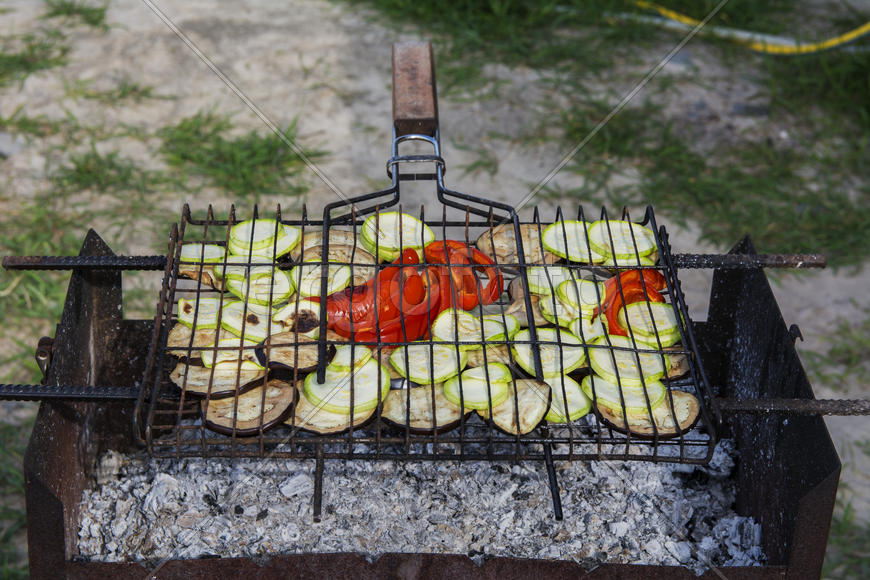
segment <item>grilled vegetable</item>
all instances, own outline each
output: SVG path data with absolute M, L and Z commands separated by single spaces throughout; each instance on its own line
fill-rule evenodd
M 390 362 L 390 357 L 395 350 L 395 347 L 389 346 L 375 348 L 373 352 L 373 358 L 379 362 L 383 367 L 389 371 L 389 376 L 391 380 L 399 380 L 404 378 Z
M 352 344 L 354 345 L 342 345 L 335 347 L 335 354 L 329 366 L 338 370 L 349 371 L 355 368 L 359 368 L 372 358 L 372 350 L 365 346 Z
M 228 279 L 224 281 L 227 290 L 238 298 L 251 304 L 266 306 L 270 304 L 280 304 L 286 301 L 293 293 L 293 286 L 286 272 L 271 266 L 259 268 L 252 268 L 249 276 L 243 280 L 235 279 Z
M 590 246 L 587 241 L 587 229 L 589 225 L 586 221 L 558 221 L 551 224 L 544 229 L 542 236 L 543 245 L 545 249 L 561 257 L 573 262 L 590 263 L 599 263 L 606 258 Z
M 449 308 L 439 314 L 432 323 L 430 332 L 433 340 L 459 344 L 460 348 L 467 350 L 472 350 L 482 348 L 483 342 L 480 322 L 476 316 L 466 311 Z
M 580 318 L 581 314 L 580 310 L 572 307 L 566 304 L 555 295 L 550 295 L 546 296 L 541 296 L 538 304 L 541 314 L 545 320 L 552 324 L 570 328 L 574 319 Z
M 402 267 L 387 267 L 363 285 L 334 293 L 327 297 L 326 306 L 330 328 L 342 336 L 362 342 L 403 342 L 416 340 L 428 332 L 430 319 L 437 313 L 440 300 L 439 277 L 436 267 L 423 268 L 419 266 L 419 257 L 415 249 L 407 248 L 393 264 Z
M 624 305 L 642 301 L 656 302 L 660 303 L 665 302 L 664 297 L 657 291 L 666 287 L 666 280 L 662 274 L 654 270 L 628 270 L 607 280 L 605 284 L 605 298 L 603 309 L 608 325 L 608 332 L 613 335 L 628 336 L 627 331 L 619 324 L 618 314 Z
M 592 403 L 575 380 L 565 374 L 552 378 L 548 382 L 552 391 L 552 398 L 545 419 L 551 423 L 567 423 L 585 416 L 591 409 Z M 568 412 L 566 414 L 566 400 Z M 564 393 L 562 391 L 564 381 Z
M 236 397 L 204 401 L 200 402 L 205 425 L 216 432 L 243 437 L 256 435 L 271 428 L 285 420 L 292 412 L 296 390 L 288 383 L 273 379 L 264 386 L 256 387 Z
M 471 310 L 479 304 L 491 304 L 497 300 L 503 289 L 503 279 L 501 274 L 493 265 L 493 261 L 485 254 L 460 241 L 452 240 L 430 242 L 425 248 L 425 260 L 430 263 L 449 265 L 438 270 L 442 282 L 440 308 L 445 309 L 451 306 L 456 306 L 464 310 Z M 488 279 L 487 286 L 482 286 L 475 275 L 475 269 L 484 273 Z M 452 286 L 446 283 L 447 279 L 452 282 Z
M 262 247 L 256 248 L 252 248 L 231 238 L 228 243 L 228 251 L 233 255 L 248 258 L 262 257 L 271 260 L 289 253 L 298 244 L 298 238 L 286 235 Z
M 480 235 L 475 243 L 476 247 L 491 258 L 500 266 L 516 266 L 519 262 L 514 228 L 513 223 L 508 222 L 491 228 Z M 560 258 L 556 255 L 543 249 L 541 242 L 542 229 L 534 224 L 523 224 L 519 226 L 526 264 L 551 264 L 557 262 Z
M 616 383 L 598 375 L 589 375 L 582 380 L 581 387 L 583 391 L 590 400 L 599 407 L 605 406 L 621 414 L 624 405 L 627 411 L 647 413 L 647 397 L 649 401 L 649 406 L 654 409 L 663 402 L 666 396 L 666 390 L 663 384 L 657 381 L 647 381 L 645 389 L 632 387 L 623 385 L 621 389 Z
M 324 384 L 318 384 L 316 373 L 309 374 L 304 381 L 303 392 L 310 403 L 329 412 L 341 414 L 348 413 L 352 406 L 355 414 L 373 410 L 386 396 L 390 387 L 388 372 L 376 360 L 370 360 L 352 371 L 343 370 L 327 365 Z
M 628 304 L 618 312 L 618 318 L 619 324 L 626 329 L 630 327 L 635 339 L 643 342 L 654 348 L 665 347 L 675 344 L 681 340 L 680 331 L 674 311 L 673 305 L 667 304 L 642 301 Z
M 206 346 L 200 353 L 202 361 L 204 367 L 208 368 L 214 366 L 214 364 L 228 361 L 235 362 L 241 360 L 249 362 L 257 366 L 262 366 L 258 362 L 254 350 L 257 344 L 256 342 L 245 340 L 240 337 L 227 333 L 222 333 L 215 347 L 215 343 Z
M 434 385 L 434 413 L 433 409 L 433 386 L 414 387 L 409 389 L 391 390 L 385 400 L 381 414 L 383 418 L 401 428 L 407 427 L 415 432 L 428 433 L 450 429 L 458 423 L 463 414 L 461 407 L 449 401 L 444 395 L 443 384 L 439 383 Z
M 384 212 L 367 217 L 360 230 L 360 240 L 362 244 L 371 254 L 376 255 L 382 261 L 393 261 L 400 255 L 403 249 L 408 248 L 421 249 L 436 238 L 428 225 L 410 215 L 398 212 Z
M 465 370 L 460 376 L 453 377 L 444 383 L 444 395 L 447 400 L 466 409 L 482 410 L 489 409 L 490 404 L 494 407 L 500 404 L 507 398 L 509 390 L 508 384 L 511 379 L 510 370 L 504 364 L 492 362 L 486 365 Z
M 679 377 L 690 371 L 689 361 L 687 355 L 681 352 L 675 352 L 681 350 L 681 347 L 670 347 L 664 349 L 668 354 L 669 367 L 666 373 L 666 377 L 671 379 Z
M 301 389 L 299 395 L 292 418 L 285 421 L 286 425 L 321 434 L 333 434 L 343 432 L 351 427 L 351 418 L 350 409 L 342 413 L 333 413 L 318 407 L 307 399 Z M 375 407 L 370 410 L 363 412 L 353 412 L 353 426 L 357 427 L 368 421 L 375 414 Z
M 188 395 L 206 396 L 211 389 L 210 398 L 219 398 L 231 396 L 237 391 L 243 392 L 260 384 L 266 373 L 260 366 L 245 362 L 225 362 L 217 364 L 212 368 L 179 363 L 170 375 L 170 380 L 174 383 Z
M 169 333 L 167 341 L 167 350 L 170 354 L 183 358 L 187 356 L 189 347 L 194 350 L 190 353 L 193 358 L 200 358 L 200 349 L 210 344 L 213 344 L 217 337 L 218 333 L 218 329 L 206 329 L 194 331 L 188 326 L 180 323 L 174 325 Z
M 584 348 L 578 338 L 566 330 L 561 330 L 558 337 L 555 329 L 547 328 L 536 328 L 538 342 L 535 346 L 540 353 L 541 364 L 544 377 L 554 377 L 564 373 L 568 373 L 584 364 L 585 358 Z M 535 376 L 535 363 L 531 344 L 521 342 L 530 340 L 529 330 L 523 328 L 514 338 L 515 342 L 512 346 L 515 361 L 529 374 Z
M 526 308 L 525 300 L 521 298 L 515 301 L 506 308 L 504 312 L 513 316 L 517 319 L 522 327 L 529 327 L 528 315 Z M 532 308 L 531 314 L 533 318 L 535 326 L 545 326 L 548 322 L 542 315 L 539 304 L 541 297 L 534 294 L 529 298 Z
M 700 406 L 697 398 L 690 394 L 682 391 L 672 390 L 673 405 L 671 405 L 670 398 L 666 396 L 663 402 L 652 409 L 652 421 L 650 421 L 650 414 L 644 406 L 643 411 L 627 413 L 629 429 L 632 434 L 643 437 L 673 438 L 690 431 L 698 420 L 700 413 Z M 625 432 L 625 421 L 621 409 L 615 410 L 599 405 L 598 410 L 604 421 L 612 425 L 617 430 Z
M 330 244 L 327 257 L 329 262 L 348 266 L 351 270 L 351 285 L 363 284 L 375 275 L 377 261 L 375 257 L 361 247 L 343 244 Z M 318 245 L 306 249 L 301 256 L 301 262 L 322 262 L 322 246 Z
M 319 348 L 317 343 L 312 342 L 313 339 L 299 335 L 294 332 L 281 332 L 270 336 L 257 346 L 255 353 L 258 364 L 272 368 L 280 368 L 295 369 L 300 372 L 307 372 L 316 368 L 319 360 Z M 331 359 L 335 350 L 334 346 L 328 344 L 327 356 Z
M 433 344 L 425 342 L 419 342 L 397 347 L 390 356 L 390 361 L 394 368 L 404 377 L 415 383 L 423 385 L 442 382 L 460 373 L 467 363 L 467 353 L 460 349 L 457 356 L 457 349 L 453 346 Z
M 468 367 L 478 367 L 490 362 L 498 362 L 507 365 L 511 364 L 511 359 L 508 345 L 503 344 L 490 344 L 481 349 L 468 350 L 467 355 L 468 359 L 467 364 Z
M 546 383 L 531 379 L 519 379 L 508 384 L 508 394 L 506 399 L 498 405 L 492 408 L 492 422 L 500 429 L 511 435 L 526 434 L 532 431 L 541 421 L 547 412 L 550 393 L 550 388 Z M 488 408 L 476 411 L 485 419 L 491 418 Z M 516 403 L 514 397 L 514 391 L 516 391 Z
M 197 300 L 188 300 L 184 298 L 180 298 L 178 302 L 178 322 L 192 328 L 195 326 L 196 330 L 209 329 L 217 329 L 217 324 L 218 314 L 222 306 L 222 302 L 226 304 L 221 298 L 211 297 L 201 297 Z
M 255 304 L 246 304 L 240 301 L 229 303 L 223 307 L 221 319 L 221 327 L 238 336 L 243 336 L 247 339 L 256 342 L 262 341 L 270 334 L 281 330 L 281 326 L 269 320 L 271 309 Z
M 491 314 L 482 316 L 483 324 L 484 341 L 508 340 L 514 337 L 521 327 L 519 321 L 515 316 L 508 314 L 503 315 L 499 314 Z
M 320 323 L 320 306 L 318 302 L 312 300 L 302 299 L 296 300 L 295 296 L 291 296 L 286 305 L 278 310 L 272 317 L 274 323 L 281 326 L 285 332 L 299 333 L 300 338 L 318 339 L 319 335 Z
M 654 233 L 650 229 L 632 222 L 620 220 L 601 220 L 591 224 L 588 229 L 588 238 L 591 248 L 599 254 L 605 257 L 612 257 L 618 260 L 635 258 L 639 256 L 647 256 L 657 249 Z
M 180 258 L 182 262 L 189 262 L 194 264 L 211 263 L 217 263 L 223 261 L 225 255 L 225 251 L 223 247 L 213 244 L 187 243 L 182 246 L 181 251 Z
M 582 342 L 591 343 L 604 336 L 606 331 L 599 316 L 593 319 L 585 318 L 578 318 L 571 322 L 569 328 L 574 335 L 581 339 Z
M 230 228 L 230 240 L 238 246 L 246 249 L 261 250 L 274 245 L 276 239 L 280 241 L 283 237 L 289 237 L 291 250 L 298 243 L 301 235 L 300 229 L 292 226 L 285 226 L 275 220 L 263 219 L 252 219 L 238 223 Z
M 251 270 L 261 268 L 260 272 L 267 272 L 271 275 L 271 265 L 273 260 L 269 257 L 258 255 L 249 256 L 246 252 L 244 255 L 230 255 L 226 257 L 226 264 L 222 261 L 213 266 L 215 274 L 220 278 L 237 280 L 242 281 L 249 277 Z M 262 270 L 265 266 L 266 270 Z
M 606 292 L 603 284 L 595 281 L 577 278 L 562 281 L 556 289 L 556 296 L 566 305 L 580 312 L 581 316 L 588 318 L 594 315 L 601 302 L 605 300 Z
M 322 230 L 318 229 L 306 229 L 299 244 L 290 252 L 290 257 L 296 261 L 307 261 L 300 258 L 306 251 L 313 247 L 321 247 L 323 242 Z M 328 241 L 330 248 L 337 245 L 357 246 L 361 250 L 361 243 L 353 231 L 342 230 L 332 226 L 328 231 Z
M 571 269 L 561 266 L 547 266 L 545 267 L 532 267 L 527 269 L 527 277 L 530 291 L 535 294 L 544 295 L 552 295 L 558 286 L 564 282 L 569 280 L 573 280 L 575 276 Z
M 180 264 L 178 271 L 178 276 L 198 281 L 202 284 L 209 286 L 214 289 L 219 291 L 223 291 L 223 285 L 219 277 L 215 272 L 211 264 L 202 265 Z
M 637 347 L 639 351 L 634 350 L 634 345 L 629 338 L 611 335 L 596 341 L 595 346 L 589 348 L 589 363 L 594 372 L 615 384 L 619 383 L 626 387 L 641 387 L 644 382 L 648 383 L 656 381 L 662 377 L 669 364 L 667 355 L 641 350 L 648 347 L 639 343 Z
M 319 264 L 308 263 L 292 268 L 289 277 L 294 290 L 303 297 L 315 296 L 319 297 L 321 293 L 321 282 L 324 276 L 327 280 L 326 294 L 331 294 L 339 291 L 350 285 L 351 279 L 351 272 L 349 266 L 331 265 L 324 267 Z

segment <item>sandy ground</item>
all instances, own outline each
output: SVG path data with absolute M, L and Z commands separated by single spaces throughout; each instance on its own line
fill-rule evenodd
M 263 0 L 224 2 L 198 0 L 187 2 L 161 2 L 160 7 L 270 118 L 283 127 L 298 117 L 301 144 L 308 149 L 322 148 L 332 153 L 318 164 L 347 195 L 363 193 L 385 184 L 384 163 L 389 154 L 390 102 L 390 45 L 397 40 L 417 38 L 413 32 L 397 33 L 379 25 L 353 7 L 319 0 L 286 3 Z M 111 29 L 104 33 L 81 26 L 65 26 L 71 45 L 68 65 L 31 76 L 21 85 L 2 90 L 0 114 L 7 117 L 20 105 L 28 115 L 61 118 L 67 110 L 84 123 L 114 125 L 126 123 L 151 131 L 203 110 L 232 114 L 238 131 L 266 130 L 260 120 L 140 1 L 113 1 L 108 17 Z M 510 138 L 535 130 L 543 107 L 572 97 L 546 91 L 537 71 L 490 66 L 486 70 L 505 82 L 495 100 L 441 99 L 442 131 L 449 187 L 516 204 L 566 153 L 552 142 L 530 147 Z M 709 143 L 747 133 L 783 138 L 788 127 L 772 127 L 766 117 L 734 113 L 736 106 L 765 100 L 764 90 L 750 79 L 739 78 L 719 64 L 706 48 L 692 44 L 661 73 L 672 76 L 675 84 L 668 96 L 667 114 L 693 131 L 702 150 Z M 822 271 L 789 276 L 774 288 L 787 324 L 798 323 L 807 341 L 799 348 L 820 350 L 835 318 L 859 313 L 853 300 L 862 297 L 870 280 L 870 270 L 857 273 Z M 46 167 L 65 155 L 33 141 L 0 165 L 0 185 L 6 192 L 0 204 L 47 190 Z M 175 98 L 111 106 L 65 96 L 65 85 L 75 80 L 92 80 L 96 88 L 109 86 L 122 74 Z M 870 467 L 865 454 L 853 453 L 842 477 L 858 493 L 855 500 L 865 518 L 870 511 Z M 21 33 L 42 26 L 40 4 L 18 1 L 5 3 L 12 11 L 3 15 L 0 33 Z M 124 137 L 97 144 L 102 151 L 116 149 L 150 167 L 163 167 L 155 152 L 157 140 Z M 827 420 L 837 445 L 844 450 L 853 441 L 870 440 L 870 420 L 848 418 Z M 693 316 L 705 318 L 709 273 L 687 271 L 682 278 Z M 118 252 L 151 253 L 160 243 L 148 227 L 108 240 Z M 664 45 L 618 75 L 608 89 L 626 90 L 670 48 Z M 470 161 L 467 147 L 485 149 L 500 162 L 496 174 L 462 175 L 458 167 Z M 202 209 L 209 201 L 224 209 L 232 201 L 207 187 L 194 196 L 155 200 L 177 213 L 184 201 Z M 671 228 L 675 251 L 725 251 L 698 243 L 695 230 Z M 433 189 L 427 186 L 402 190 L 404 207 L 414 212 L 423 203 L 433 211 Z M 310 211 L 317 212 L 336 196 L 312 175 L 312 190 L 307 200 Z M 298 200 L 266 197 L 267 204 L 278 200 L 286 207 L 298 207 Z M 837 393 L 817 385 L 818 397 L 843 397 Z M 854 385 L 849 394 L 867 396 L 867 386 Z M 558 186 L 571 187 L 569 175 L 558 176 Z M 668 216 L 658 215 L 660 223 L 669 224 Z M 699 109 L 708 121 L 698 123 Z

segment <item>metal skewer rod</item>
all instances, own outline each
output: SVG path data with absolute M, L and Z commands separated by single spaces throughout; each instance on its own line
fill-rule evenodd
M 870 415 L 870 401 L 866 400 L 812 399 L 751 399 L 741 400 L 718 398 L 716 402 L 723 413 L 741 414 L 758 414 L 779 412 L 795 415 L 826 415 L 847 416 Z

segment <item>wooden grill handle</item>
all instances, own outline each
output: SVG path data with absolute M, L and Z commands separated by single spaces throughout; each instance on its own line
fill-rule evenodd
M 397 137 L 410 134 L 422 134 L 433 136 L 438 128 L 438 113 L 433 50 L 430 42 L 402 42 L 393 44 L 392 59 L 393 103 L 393 119 Z

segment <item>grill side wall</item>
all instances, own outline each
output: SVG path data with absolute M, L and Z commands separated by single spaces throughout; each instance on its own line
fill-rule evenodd
M 762 542 L 770 564 L 788 565 L 790 577 L 820 577 L 841 465 L 823 419 L 818 416 L 791 416 L 781 413 L 730 416 L 725 425 L 735 438 L 739 447 L 737 512 L 755 518 L 762 526 Z M 776 398 L 815 398 L 794 346 L 794 339 L 782 316 L 766 277 L 761 269 L 718 270 L 714 274 L 709 315 L 704 333 L 707 353 L 705 364 L 714 384 L 720 388 L 719 396 L 737 399 Z M 756 254 L 751 241 L 747 236 L 730 251 L 734 254 Z

